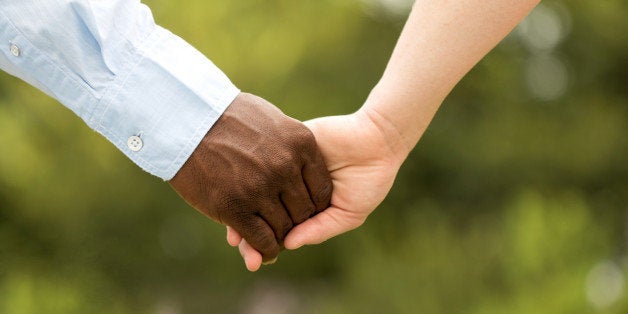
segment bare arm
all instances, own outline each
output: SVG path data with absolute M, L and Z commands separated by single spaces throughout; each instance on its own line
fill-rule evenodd
M 459 0 L 457 1 L 417 1 L 404 28 L 382 78 L 372 91 L 365 104 L 361 109 L 373 117 L 390 134 L 386 134 L 395 150 L 405 154 L 415 146 L 445 98 L 466 73 L 509 33 L 541 0 Z

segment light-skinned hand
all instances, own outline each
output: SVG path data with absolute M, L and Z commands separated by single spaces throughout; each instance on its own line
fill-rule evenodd
M 369 214 L 382 202 L 392 186 L 395 177 L 408 151 L 400 149 L 395 131 L 376 113 L 362 110 L 350 115 L 327 117 L 304 122 L 314 134 L 325 161 L 330 171 L 334 189 L 329 208 L 293 228 L 285 239 L 284 244 L 287 249 L 296 249 L 304 245 L 318 244 L 328 239 L 356 228 L 363 224 Z M 262 263 L 261 255 L 245 241 L 240 236 L 233 228 L 227 228 L 227 242 L 233 246 L 238 246 L 247 267 L 250 271 L 256 271 Z

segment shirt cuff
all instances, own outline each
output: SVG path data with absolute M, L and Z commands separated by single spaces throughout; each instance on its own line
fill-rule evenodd
M 123 75 L 117 76 L 92 112 L 86 115 L 86 123 L 106 137 L 127 156 L 144 170 L 165 180 L 172 179 L 192 153 L 209 130 L 239 93 L 239 89 L 232 84 L 225 74 L 208 59 L 185 41 L 166 30 L 157 26 L 137 52 L 137 58 L 125 66 L 129 67 L 122 71 Z

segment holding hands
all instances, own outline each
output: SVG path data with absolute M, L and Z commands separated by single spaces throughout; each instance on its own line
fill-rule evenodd
M 404 28 L 391 58 L 381 79 L 372 91 L 363 107 L 352 115 L 321 118 L 305 122 L 314 134 L 331 175 L 334 188 L 329 208 L 293 228 L 287 235 L 284 242 L 286 248 L 295 249 L 304 245 L 320 243 L 332 237 L 360 226 L 371 212 L 381 203 L 392 186 L 395 176 L 410 150 L 416 145 L 446 96 L 470 69 L 515 27 L 541 0 L 514 1 L 496 0 L 481 1 L 473 0 L 456 1 L 417 1 Z M 227 240 L 231 246 L 238 246 L 249 270 L 254 271 L 260 267 L 264 255 L 258 252 L 253 244 L 235 228 L 227 228 Z
M 395 134 L 393 130 L 386 131 L 386 127 L 378 116 L 363 110 L 351 115 L 320 118 L 305 123 L 314 133 L 331 175 L 334 188 L 329 208 L 297 226 L 287 236 L 284 243 L 287 249 L 296 249 L 304 245 L 320 243 L 330 238 L 359 227 L 373 210 L 382 202 L 392 186 L 393 182 L 406 153 L 396 148 L 393 144 L 396 140 L 389 137 Z M 232 228 L 228 228 L 227 238 L 230 245 L 239 247 L 248 269 L 255 272 L 261 265 L 261 256 L 248 241 L 243 241 L 238 232 Z
M 240 94 L 211 129 L 186 163 L 169 183 L 188 203 L 207 216 L 220 223 L 230 226 L 245 238 L 261 255 L 265 262 L 274 260 L 283 246 L 285 237 L 293 227 L 328 207 L 331 195 L 332 185 L 327 169 L 310 130 L 300 122 L 286 116 L 273 105 L 254 95 Z
M 7 47 L 0 55 L 0 68 L 22 78 L 58 99 L 106 136 L 136 163 L 167 180 L 182 198 L 211 219 L 228 226 L 228 243 L 239 247 L 249 269 L 255 271 L 264 263 L 272 263 L 283 248 L 295 249 L 308 244 L 317 244 L 361 225 L 387 195 L 404 160 L 423 134 L 443 100 L 468 71 L 524 18 L 540 0 L 500 0 L 416 1 L 382 78 L 372 91 L 363 107 L 353 114 L 321 118 L 302 123 L 285 115 L 273 105 L 255 95 L 239 94 L 218 120 L 214 119 L 239 91 L 216 66 L 181 39 L 156 25 L 149 10 L 138 1 L 66 1 L 45 5 L 45 1 L 14 1 L 0 7 L 0 22 L 7 31 L 0 35 Z M 183 157 L 187 157 L 210 122 L 212 126 L 183 166 L 179 168 Z M 52 30 L 48 24 L 64 20 L 67 27 Z M 46 12 L 41 18 L 25 18 L 34 12 Z M 151 131 L 142 142 L 142 130 Z M 115 31 L 122 25 L 125 32 Z

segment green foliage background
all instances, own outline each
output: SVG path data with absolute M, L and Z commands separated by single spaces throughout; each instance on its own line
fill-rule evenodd
M 623 272 L 627 270 L 628 148 L 628 2 L 621 0 L 597 1 L 545 1 L 542 8 L 558 17 L 564 38 L 552 49 L 531 49 L 520 28 L 488 55 L 459 85 L 448 98 L 422 140 L 402 168 L 391 194 L 362 228 L 320 245 L 282 254 L 277 264 L 253 274 L 246 272 L 237 251 L 225 245 L 224 229 L 190 208 L 163 182 L 141 171 L 98 134 L 91 131 L 68 110 L 26 84 L 3 73 L 0 78 L 0 313 L 557 313 L 625 313 L 628 309 Z M 260 1 L 146 0 L 159 23 L 195 45 L 225 71 L 241 89 L 265 97 L 288 114 L 303 120 L 320 116 L 350 113 L 360 106 L 384 69 L 408 10 L 375 0 Z M 567 80 L 559 94 L 539 94 L 534 88 L 551 88 L 556 72 Z M 551 35 L 554 29 L 539 27 L 537 36 Z M 541 59 L 541 75 L 532 71 Z

